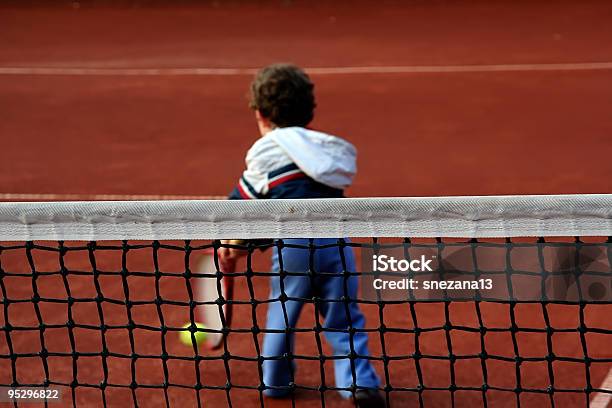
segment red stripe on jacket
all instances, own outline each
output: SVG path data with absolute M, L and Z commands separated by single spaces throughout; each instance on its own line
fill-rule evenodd
M 268 188 L 273 188 L 285 182 L 296 179 L 308 177 L 304 173 L 300 172 L 297 172 L 299 173 L 290 174 L 286 176 L 277 179 L 270 183 L 269 182 Z

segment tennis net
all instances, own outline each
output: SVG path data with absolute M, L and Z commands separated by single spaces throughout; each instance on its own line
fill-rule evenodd
M 569 195 L 561 196 L 522 196 L 298 200 L 0 203 L 0 400 L 17 406 L 36 398 L 35 390 L 57 391 L 63 405 L 82 406 L 295 406 L 351 406 L 355 393 L 375 387 L 385 401 L 383 406 L 605 406 L 612 397 L 612 268 L 612 195 Z M 219 330 L 196 325 L 204 306 L 218 307 L 223 325 Z M 188 341 L 200 336 L 227 335 L 215 350 L 179 341 L 188 323 Z M 228 249 L 242 255 L 234 272 L 220 268 L 221 252 Z M 203 281 L 214 281 L 219 295 L 203 300 L 199 292 Z M 380 381 L 361 379 L 366 366 L 372 366 Z M 202 259 L 212 256 L 214 268 L 208 272 L 201 269 Z M 235 286 L 232 297 L 220 289 L 229 278 Z M 283 339 L 273 354 L 264 343 Z M 289 373 L 282 379 L 269 380 L 274 370 Z M 285 395 L 281 400 L 269 398 L 273 393 Z M 233 310 L 230 324 L 225 306 Z

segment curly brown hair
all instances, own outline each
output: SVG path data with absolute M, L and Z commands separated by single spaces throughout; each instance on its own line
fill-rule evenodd
M 261 69 L 256 75 L 251 85 L 251 95 L 250 108 L 258 110 L 263 117 L 269 120 L 278 127 L 285 127 L 296 126 L 305 127 L 311 122 L 314 116 L 314 110 L 316 106 L 314 94 L 314 85 L 307 74 L 298 66 L 291 64 L 272 64 Z

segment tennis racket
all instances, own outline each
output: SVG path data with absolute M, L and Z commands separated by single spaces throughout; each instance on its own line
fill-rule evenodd
M 208 332 L 206 338 L 205 344 L 206 348 L 213 350 L 221 347 L 223 343 L 226 334 L 221 331 L 226 327 L 230 327 L 232 316 L 232 304 L 226 302 L 233 299 L 233 293 L 234 281 L 232 276 L 223 275 L 220 279 L 215 276 L 217 269 L 214 259 L 214 251 L 212 248 L 203 255 L 198 265 L 197 273 L 210 275 L 210 276 L 197 278 L 196 302 L 215 302 L 220 298 L 220 294 L 226 301 L 221 307 L 215 303 L 206 304 L 198 306 L 198 315 L 206 327 L 215 332 Z M 222 273 L 231 273 L 235 272 L 236 264 L 236 259 L 226 260 L 219 258 L 219 268 Z

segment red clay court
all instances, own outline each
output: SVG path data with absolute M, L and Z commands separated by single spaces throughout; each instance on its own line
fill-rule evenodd
M 3 5 L 0 9 L 0 201 L 183 198 L 227 195 L 244 168 L 244 154 L 258 134 L 246 101 L 253 70 L 275 61 L 290 61 L 305 67 L 316 84 L 317 112 L 313 127 L 347 138 L 359 148 L 359 174 L 347 195 L 354 197 L 612 193 L 612 45 L 612 4 L 604 1 L 563 2 L 424 2 L 398 3 L 214 2 L 207 5 L 154 3 L 137 6 L 85 1 L 55 5 Z M 99 355 L 103 336 L 109 347 L 107 382 L 125 385 L 104 391 L 108 406 L 166 406 L 162 390 L 145 386 L 165 381 L 161 359 L 116 357 L 162 354 L 159 334 L 142 328 L 109 330 L 102 336 L 96 302 L 75 302 L 68 317 L 66 304 L 49 302 L 41 305 L 45 323 L 59 326 L 69 318 L 82 327 L 23 331 L 11 332 L 13 352 L 34 355 L 16 360 L 19 382 L 40 382 L 44 375 L 40 355 L 42 337 L 48 351 L 85 353 L 77 360 L 48 357 L 50 377 L 69 384 L 77 370 L 79 383 L 100 384 L 103 370 Z M 183 241 L 164 242 L 171 246 L 158 249 L 149 241 L 127 251 L 118 241 L 95 253 L 99 265 L 92 266 L 86 243 L 65 243 L 79 248 L 58 257 L 57 243 L 37 242 L 38 247 L 0 243 L 0 268 L 25 276 L 4 277 L 4 299 L 30 299 L 38 289 L 42 298 L 67 295 L 60 275 L 42 275 L 33 289 L 31 271 L 56 271 L 64 261 L 69 271 L 120 270 L 179 272 L 198 260 L 198 249 L 186 260 Z M 486 327 L 553 327 L 569 330 L 554 334 L 553 354 L 577 359 L 553 364 L 556 387 L 582 389 L 586 386 L 583 347 L 596 351 L 587 373 L 594 388 L 604 384 L 612 366 L 610 305 L 480 304 Z M 219 359 L 201 362 L 198 369 L 204 385 L 220 388 L 195 391 L 196 373 L 191 351 L 169 333 L 165 344 L 167 354 L 187 358 L 168 361 L 172 384 L 167 397 L 172 405 L 195 405 L 198 392 L 205 406 L 261 406 L 257 389 L 224 389 L 229 369 L 232 385 L 258 386 L 256 361 L 231 359 L 229 368 Z M 447 358 L 450 341 L 457 356 L 481 353 L 480 335 L 433 329 L 421 334 L 421 353 L 440 357 L 422 361 L 423 382 L 431 388 L 421 393 L 412 391 L 391 393 L 391 406 L 459 407 L 484 405 L 481 391 L 448 391 L 452 367 Z M 105 297 L 125 301 L 126 286 L 136 304 L 131 319 L 143 327 L 160 327 L 156 305 L 144 302 L 157 295 L 183 303 L 189 299 L 184 277 L 166 277 L 155 288 L 153 276 L 134 276 L 124 282 L 119 273 L 99 277 Z M 488 383 L 501 388 L 516 387 L 515 345 L 526 358 L 550 353 L 546 332 L 488 333 L 488 352 L 511 359 L 488 361 Z M 420 328 L 439 328 L 447 325 L 480 327 L 474 302 L 414 304 Z M 488 391 L 486 401 L 490 407 L 551 406 L 548 393 Z M 405 305 L 386 305 L 382 322 L 376 305 L 364 305 L 369 327 L 416 327 Z M 548 363 L 524 361 L 521 366 L 521 388 L 545 389 L 550 380 Z M 413 360 L 389 362 L 391 385 L 413 389 L 419 381 Z M 454 368 L 457 385 L 477 388 L 483 384 L 480 360 L 458 360 Z M 386 354 L 400 356 L 414 353 L 414 333 L 385 333 Z M 36 327 L 39 323 L 32 301 L 10 305 L 10 325 Z M 74 298 L 93 299 L 99 293 L 92 275 L 76 273 L 68 283 Z M 103 403 L 99 387 L 76 387 L 76 401 L 65 391 L 66 405 L 99 406 Z M 294 399 L 265 402 L 266 406 L 322 406 L 321 392 L 300 390 Z M 251 332 L 229 335 L 230 353 L 251 358 L 256 354 Z M 319 360 L 300 361 L 297 383 L 317 387 L 320 377 Z M 108 301 L 103 310 L 107 325 L 127 325 L 126 306 Z M 297 334 L 296 355 L 317 356 L 316 336 L 307 331 Z M 555 393 L 555 407 L 584 406 L 598 394 L 587 397 L 579 393 Z M 178 328 L 190 317 L 183 306 L 164 305 L 165 325 Z M 234 328 L 252 328 L 251 305 L 237 306 Z M 12 369 L 10 359 L 0 359 L 0 384 L 11 383 Z M 333 392 L 325 392 L 324 405 L 352 406 Z M 313 328 L 314 311 L 306 306 L 298 327 Z M 249 300 L 249 281 L 237 280 L 237 299 Z M 266 298 L 267 281 L 259 277 L 252 281 L 257 296 Z M 269 262 L 266 256 L 254 256 L 253 270 L 265 271 Z M 382 356 L 381 340 L 370 334 L 372 356 Z M 570 332 L 582 323 L 602 329 L 601 333 Z M 0 355 L 9 353 L 7 341 L 0 336 Z M 255 310 L 259 322 L 265 321 L 265 306 Z M 159 249 L 159 265 L 152 265 L 151 254 Z M 379 375 L 384 376 L 383 361 L 375 361 Z M 328 361 L 323 369 L 331 379 L 333 370 Z M 139 385 L 132 393 L 131 381 Z

